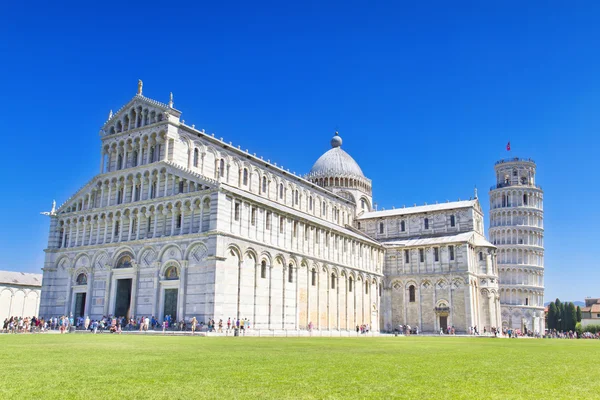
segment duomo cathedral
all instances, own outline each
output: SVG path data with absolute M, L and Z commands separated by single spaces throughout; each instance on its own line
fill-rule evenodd
M 255 329 L 277 332 L 313 329 L 338 334 L 355 330 L 356 325 L 368 324 L 373 331 L 391 331 L 399 325 L 410 325 L 424 332 L 437 332 L 452 325 L 457 332 L 505 326 L 543 331 L 543 270 L 541 258 L 537 266 L 515 265 L 528 253 L 541 252 L 530 240 L 541 246 L 541 230 L 532 229 L 520 234 L 505 226 L 512 224 L 512 212 L 523 213 L 533 220 L 542 214 L 527 208 L 512 210 L 516 204 L 541 202 L 541 194 L 532 183 L 532 165 L 507 165 L 508 177 L 497 168 L 498 184 L 490 192 L 502 191 L 493 197 L 493 244 L 484 237 L 484 216 L 478 199 L 376 211 L 373 205 L 372 184 L 355 161 L 342 147 L 342 139 L 336 131 L 327 150 L 303 177 L 185 123 L 171 100 L 166 104 L 144 97 L 140 80 L 137 93 L 120 111 L 111 114 L 101 130 L 101 160 L 99 173 L 60 206 L 48 213 L 51 221 L 43 275 L 40 316 L 88 316 L 94 320 L 108 315 L 170 317 L 174 320 L 248 318 Z M 522 171 L 527 172 L 527 181 L 521 180 Z M 524 237 L 529 246 L 520 249 Z

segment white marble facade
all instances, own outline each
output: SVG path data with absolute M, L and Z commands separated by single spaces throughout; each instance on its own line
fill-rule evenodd
M 496 183 L 490 190 L 490 223 L 489 232 L 490 240 L 498 249 L 498 257 L 502 314 L 502 325 L 506 327 L 543 333 L 545 329 L 544 298 L 544 251 L 543 190 L 536 182 L 536 164 L 532 159 L 513 158 L 498 161 L 495 165 Z
M 371 183 L 353 159 L 341 149 L 342 140 L 336 132 L 329 150 L 315 164 L 307 175 L 299 176 L 270 161 L 185 124 L 171 102 L 164 104 L 143 96 L 140 85 L 137 95 L 106 122 L 101 131 L 102 148 L 100 172 L 52 214 L 43 278 L 40 315 L 46 317 L 64 314 L 85 315 L 98 319 L 105 315 L 166 316 L 204 321 L 208 319 L 249 318 L 256 329 L 283 330 L 305 330 L 311 322 L 315 330 L 352 331 L 357 325 L 370 324 L 372 331 L 390 329 L 399 323 L 420 324 L 422 331 L 439 329 L 441 315 L 460 332 L 471 326 L 498 326 L 495 247 L 483 239 L 483 220 L 478 201 L 450 203 L 447 208 L 432 213 L 432 238 L 449 237 L 439 251 L 445 261 L 448 245 L 455 245 L 455 260 L 441 263 L 411 261 L 409 269 L 399 269 L 398 256 L 405 248 L 416 254 L 423 247 L 429 259 L 434 243 L 423 246 L 404 243 L 413 236 L 394 231 L 400 212 L 384 218 L 372 209 Z M 437 217 L 455 210 L 459 228 L 442 231 Z M 414 283 L 419 302 L 407 304 L 403 297 Z M 387 221 L 385 238 L 373 231 L 371 226 L 381 219 Z M 425 215 L 412 211 L 408 224 Z M 477 258 L 480 251 L 486 255 L 482 261 Z

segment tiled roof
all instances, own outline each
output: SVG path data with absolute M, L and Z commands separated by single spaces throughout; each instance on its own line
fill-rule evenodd
M 454 243 L 464 243 L 468 242 L 478 247 L 495 247 L 479 234 L 471 231 L 459 233 L 459 234 L 430 237 L 416 237 L 400 240 L 382 241 L 383 245 L 392 247 L 399 246 L 424 246 L 445 244 Z
M 379 211 L 367 212 L 359 216 L 357 219 L 360 220 L 393 216 L 398 216 L 421 213 L 463 208 L 473 207 L 477 202 L 476 198 L 475 200 L 470 200 L 451 202 L 436 204 L 410 207 Z
M 42 274 L 27 273 L 11 271 L 0 271 L 0 283 L 16 285 L 29 286 L 35 286 L 42 287 Z

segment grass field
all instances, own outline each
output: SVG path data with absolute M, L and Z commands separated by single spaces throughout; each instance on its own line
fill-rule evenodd
M 306 399 L 391 398 L 539 399 L 546 398 L 600 398 L 600 382 L 597 375 L 600 350 L 600 341 L 414 337 L 355 338 L 222 338 L 71 334 L 67 335 L 0 335 L 0 399 L 35 398 L 47 399 L 186 398 Z

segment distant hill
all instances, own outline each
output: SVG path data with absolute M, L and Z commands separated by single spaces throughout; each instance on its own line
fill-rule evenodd
M 581 301 L 573 301 L 574 305 L 577 306 L 583 307 L 585 306 L 585 302 Z M 543 306 L 547 306 L 552 302 L 547 302 L 543 304 L 545 305 Z M 571 302 L 569 301 L 562 301 L 561 299 L 561 302 L 566 303 Z

